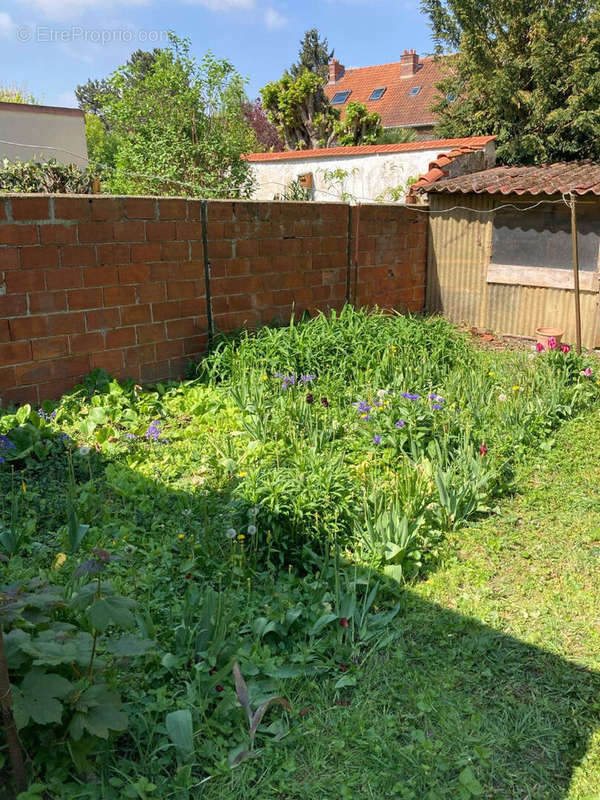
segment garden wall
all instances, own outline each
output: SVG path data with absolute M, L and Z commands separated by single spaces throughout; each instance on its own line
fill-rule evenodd
M 229 332 L 277 320 L 287 322 L 294 308 L 298 312 L 341 307 L 347 300 L 358 305 L 391 307 L 417 311 L 424 307 L 427 234 L 426 216 L 406 207 L 369 205 L 352 208 L 344 204 L 208 201 L 167 198 L 92 196 L 6 195 L 0 199 L 0 396 L 3 405 L 24 401 L 35 403 L 68 390 L 95 366 L 144 383 L 181 376 L 189 359 L 200 358 L 206 347 L 210 328 Z

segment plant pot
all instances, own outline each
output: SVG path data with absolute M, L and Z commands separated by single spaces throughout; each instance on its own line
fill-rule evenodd
M 548 348 L 548 340 L 552 338 L 556 340 L 556 346 L 559 347 L 565 331 L 562 329 L 551 327 L 538 327 L 535 332 L 536 334 L 536 341 L 544 346 L 544 348 Z

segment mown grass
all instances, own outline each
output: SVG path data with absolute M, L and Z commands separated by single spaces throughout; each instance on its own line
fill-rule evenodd
M 598 405 L 596 363 L 570 353 L 480 352 L 441 318 L 419 320 L 344 310 L 343 314 L 222 342 L 199 367 L 194 381 L 143 390 L 96 375 L 57 404 L 0 416 L 0 432 L 17 445 L 11 449 L 1 438 L 1 542 L 17 542 L 3 567 L 6 583 L 40 579 L 58 585 L 68 601 L 57 617 L 93 634 L 88 614 L 70 609 L 69 598 L 82 587 L 76 566 L 100 548 L 114 556 L 104 573 L 117 590 L 136 601 L 138 631 L 154 643 L 149 653 L 112 662 L 109 656 L 115 625 L 98 638 L 98 652 L 109 664 L 90 677 L 122 696 L 129 719 L 127 730 L 107 739 L 70 742 L 69 724 L 79 696 L 91 679 L 62 662 L 51 667 L 78 684 L 55 725 L 28 725 L 22 732 L 31 776 L 45 800 L 248 798 L 280 800 L 344 798 L 594 800 L 597 755 L 578 766 L 595 741 L 598 707 L 596 604 L 593 478 L 575 468 L 579 450 L 594 471 L 594 418 L 582 425 L 577 415 Z M 292 709 L 270 708 L 256 736 L 257 756 L 235 761 L 248 747 L 248 728 L 231 675 L 238 660 L 255 710 L 266 697 L 284 696 Z M 193 725 L 192 755 L 176 750 L 165 725 L 168 713 L 189 710 Z M 19 686 L 32 660 L 13 637 L 12 681 Z M 79 551 L 69 552 L 69 510 L 89 527 Z M 0 773 L 8 789 L 8 761 L 0 749 Z

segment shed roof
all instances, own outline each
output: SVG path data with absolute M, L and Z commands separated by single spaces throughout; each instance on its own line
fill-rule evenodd
M 447 139 L 429 140 L 399 144 L 390 144 L 336 147 L 306 150 L 247 154 L 244 158 L 251 162 L 264 162 L 294 160 L 301 160 L 313 158 L 338 158 L 344 156 L 355 156 L 414 152 L 445 149 L 459 152 L 452 155 L 483 149 L 485 145 L 494 140 L 495 136 L 477 136 L 458 139 Z
M 421 179 L 412 188 L 413 192 L 441 193 L 486 194 L 549 195 L 575 193 L 579 195 L 594 194 L 600 196 L 600 164 L 589 161 L 562 162 L 538 166 L 503 166 L 452 178 L 439 175 L 428 180 Z

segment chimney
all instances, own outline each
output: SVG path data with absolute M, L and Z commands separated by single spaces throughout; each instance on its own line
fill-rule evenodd
M 334 83 L 338 81 L 345 73 L 345 67 L 336 59 L 332 59 L 329 64 L 329 83 Z
M 419 64 L 419 56 L 414 49 L 409 50 L 405 49 L 400 61 L 400 76 L 403 78 L 413 76 L 417 71 Z

